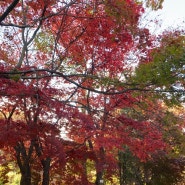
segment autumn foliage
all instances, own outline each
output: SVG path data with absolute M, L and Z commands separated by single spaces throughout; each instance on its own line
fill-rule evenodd
M 21 178 L 20 185 L 28 185 L 42 183 L 42 185 L 55 184 L 94 184 L 99 185 L 103 180 L 113 184 L 116 176 L 119 179 L 119 164 L 118 153 L 128 147 L 130 152 L 141 161 L 145 162 L 150 159 L 160 151 L 167 151 L 170 147 L 169 143 L 165 142 L 162 122 L 165 116 L 161 114 L 161 120 L 157 119 L 156 112 L 150 113 L 155 110 L 154 100 L 159 110 L 163 110 L 160 101 L 156 100 L 155 92 L 148 92 L 148 86 L 157 87 L 158 83 L 150 84 L 141 78 L 142 70 L 136 72 L 136 78 L 132 78 L 136 64 L 147 65 L 153 61 L 152 54 L 156 52 L 156 37 L 150 34 L 149 30 L 138 25 L 144 10 L 143 3 L 132 0 L 70 0 L 66 0 L 8 1 L 1 1 L 0 14 L 1 39 L 0 58 L 0 96 L 1 100 L 0 107 L 0 150 L 3 151 L 1 163 L 11 160 L 15 162 L 20 170 Z M 148 1 L 147 5 L 156 9 L 161 7 L 162 1 Z M 10 158 L 6 158 L 5 154 L 9 154 Z M 141 113 L 136 115 L 136 111 Z M 162 39 L 161 43 L 165 43 Z

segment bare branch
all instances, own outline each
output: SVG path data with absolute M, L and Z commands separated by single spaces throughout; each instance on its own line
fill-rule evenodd
M 38 27 L 37 27 L 29 41 L 26 41 L 24 38 L 24 31 L 25 31 L 23 28 L 22 37 L 23 43 L 23 47 L 21 53 L 21 55 L 19 61 L 15 67 L 16 68 L 20 68 L 23 62 L 27 48 L 29 44 L 33 41 L 35 37 L 42 25 L 42 21 L 43 22 L 41 18 L 41 21 L 39 23 Z M 42 17 L 43 17 L 46 11 L 46 7 L 45 5 L 41 16 Z M 26 19 L 25 15 L 23 18 L 24 19 Z M 26 23 L 26 20 L 24 20 L 24 23 Z
M 8 7 L 4 13 L 0 16 L 0 23 L 4 20 L 15 7 L 18 3 L 20 1 L 18 0 L 14 0 L 10 5 L 9 7 L 8 5 Z
M 12 27 L 21 28 L 22 29 L 23 28 L 27 28 L 35 26 L 33 25 L 20 25 L 9 23 L 0 23 L 1 26 Z

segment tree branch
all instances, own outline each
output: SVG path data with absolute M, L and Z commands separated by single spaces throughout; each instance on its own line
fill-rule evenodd
M 18 0 L 14 0 L 10 5 L 9 7 L 8 5 L 8 7 L 4 13 L 0 16 L 0 23 L 4 20 L 15 7 L 18 3 L 20 1 Z

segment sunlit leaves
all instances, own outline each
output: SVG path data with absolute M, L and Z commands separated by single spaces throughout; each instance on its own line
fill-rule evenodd
M 146 6 L 149 7 L 150 7 L 154 10 L 162 9 L 162 5 L 164 1 L 165 0 L 146 0 Z
M 39 32 L 36 37 L 35 40 L 35 45 L 36 49 L 40 50 L 41 51 L 46 53 L 47 52 L 51 52 L 53 50 L 54 44 L 54 39 L 52 35 L 50 34 L 52 33 L 46 32 Z

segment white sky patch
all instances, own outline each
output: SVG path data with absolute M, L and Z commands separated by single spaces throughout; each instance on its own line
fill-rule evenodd
M 185 8 L 185 0 L 165 0 L 164 3 L 163 8 L 161 12 L 161 18 L 163 19 L 163 23 L 164 27 L 173 26 L 178 27 L 176 26 L 181 26 L 185 27 Z
M 176 28 L 181 29 L 185 29 L 185 0 L 164 0 L 163 7 L 161 10 L 155 11 L 148 10 L 144 16 L 143 15 L 142 26 L 144 23 L 144 27 L 145 26 L 151 30 L 151 32 L 158 33 L 160 33 L 166 29 L 171 29 Z M 158 21 L 157 23 L 153 20 L 157 19 Z M 153 22 L 151 21 L 152 19 L 153 21 Z

